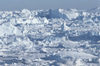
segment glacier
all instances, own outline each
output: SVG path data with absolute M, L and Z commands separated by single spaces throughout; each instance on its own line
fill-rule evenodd
M 57 9 L 39 10 L 31 10 L 25 9 L 17 11 L 0 11 L 0 66 L 100 66 L 100 8 L 94 8 L 96 9 L 86 10 L 68 9 L 67 10 L 63 9 Z

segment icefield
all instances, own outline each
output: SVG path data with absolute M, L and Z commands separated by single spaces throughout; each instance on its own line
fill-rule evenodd
M 18 11 L 0 11 L 0 66 L 100 66 L 100 8 L 94 8 L 96 9 L 85 10 L 69 9 L 65 10 L 63 9 L 59 9 L 37 10 L 31 10 L 25 9 Z

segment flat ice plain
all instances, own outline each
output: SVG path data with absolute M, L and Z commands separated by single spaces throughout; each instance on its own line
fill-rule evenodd
M 51 10 L 53 9 L 45 10 L 35 10 L 31 11 L 27 9 L 24 9 L 20 11 L 0 11 L 0 66 L 100 66 L 100 8 L 94 8 L 96 9 L 86 10 L 68 9 L 67 10 L 61 9 L 57 9 Z

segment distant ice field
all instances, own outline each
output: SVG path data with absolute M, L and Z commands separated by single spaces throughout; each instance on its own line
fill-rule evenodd
M 100 8 L 94 8 L 96 9 L 86 10 L 69 9 L 67 10 L 61 9 L 37 10 L 33 10 L 24 9 L 20 11 L 0 11 L 0 66 L 43 66 L 100 66 Z

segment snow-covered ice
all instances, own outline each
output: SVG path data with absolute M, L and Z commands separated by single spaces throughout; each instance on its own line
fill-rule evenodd
M 68 9 L 69 10 L 59 9 L 39 10 L 35 10 L 31 11 L 27 9 L 24 9 L 20 11 L 0 11 L 0 65 L 3 66 L 46 66 L 100 66 L 100 8 L 94 8 L 96 9 L 86 10 Z

